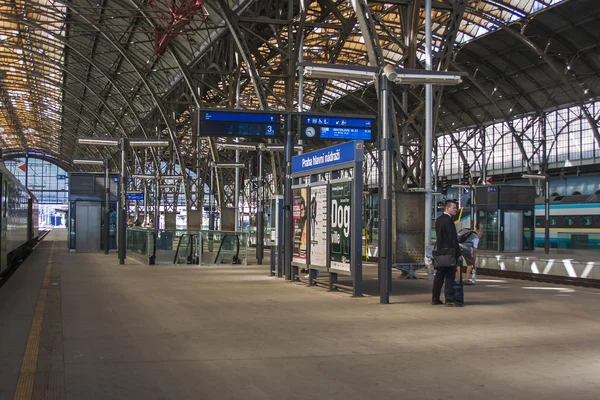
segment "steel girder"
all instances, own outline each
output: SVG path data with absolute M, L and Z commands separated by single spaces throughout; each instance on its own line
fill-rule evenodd
M 64 42 L 69 42 L 66 60 L 73 73 L 64 83 L 73 85 L 75 73 L 80 81 L 65 92 L 64 100 L 72 114 L 86 110 L 95 110 L 92 125 L 77 126 L 81 121 L 66 115 L 65 144 L 86 132 L 96 132 L 95 123 L 111 128 L 118 125 L 122 136 L 151 136 L 165 132 L 179 152 L 165 157 L 181 166 L 181 171 L 190 166 L 198 168 L 220 158 L 213 142 L 188 149 L 181 147 L 194 142 L 191 122 L 179 123 L 182 107 L 170 107 L 178 102 L 188 103 L 189 119 L 200 106 L 233 106 L 233 90 L 239 83 L 241 108 L 293 109 L 296 92 L 294 72 L 299 50 L 306 60 L 317 62 L 331 60 L 341 63 L 363 63 L 379 56 L 389 62 L 413 67 L 418 66 L 422 27 L 419 21 L 421 7 L 413 1 L 360 4 L 358 15 L 344 3 L 325 0 L 305 5 L 302 11 L 296 3 L 263 0 L 245 4 L 233 11 L 224 2 L 213 4 L 214 12 L 206 27 L 201 27 L 195 32 L 182 32 L 161 57 L 150 57 L 152 49 L 148 34 L 162 14 L 134 1 L 107 1 L 92 4 L 79 0 L 67 3 L 71 24 Z M 455 4 L 434 2 L 434 38 L 446 64 L 453 53 L 454 43 L 478 29 L 495 26 L 514 34 L 525 35 L 508 26 L 506 21 L 527 16 L 532 11 L 514 1 L 466 1 L 463 22 Z M 329 107 L 336 102 L 366 109 L 370 102 L 370 91 L 360 85 L 321 81 L 318 85 L 306 85 L 305 105 L 312 104 L 313 109 Z M 420 129 L 418 114 L 407 112 L 408 108 L 419 111 L 419 92 L 412 90 L 405 95 L 397 92 L 396 100 L 400 131 L 396 133 L 396 142 L 411 150 L 419 148 Z M 537 103 L 518 82 L 505 80 L 530 106 Z M 512 111 L 506 112 L 505 103 L 493 97 L 488 99 L 491 109 L 505 111 L 499 115 L 508 120 Z M 416 182 L 420 174 L 417 156 L 405 163 Z M 579 97 L 575 98 L 593 127 L 598 142 L 596 121 Z M 477 124 L 489 123 L 473 113 L 464 112 L 462 124 L 470 119 Z M 450 90 L 438 96 L 439 101 L 451 102 L 458 91 Z M 475 89 L 481 93 L 487 91 L 486 84 L 473 77 Z M 276 155 L 271 162 L 276 177 L 280 176 L 280 161 Z M 451 118 L 439 117 L 440 125 L 451 131 Z M 523 36 L 520 40 L 530 48 L 533 41 Z M 401 96 L 411 100 L 403 111 Z M 553 60 L 547 56 L 539 58 L 549 66 Z M 237 52 L 242 60 L 234 63 L 233 54 Z M 381 56 L 365 55 L 381 49 Z M 538 44 L 533 54 L 544 53 Z M 82 107 L 80 99 L 86 100 L 91 106 Z M 483 114 L 491 118 L 496 114 L 484 110 Z M 562 85 L 574 83 L 563 77 Z M 523 22 L 533 26 L 535 18 Z M 206 156 L 197 154 L 197 149 L 207 152 Z M 468 45 L 461 45 L 461 52 L 468 49 Z M 368 31 L 373 33 L 372 39 L 365 36 Z M 225 59 L 214 56 L 220 51 Z M 305 43 L 304 49 L 298 48 L 298 43 Z M 362 46 L 358 36 L 365 37 Z M 183 93 L 187 95 L 182 101 L 179 96 Z M 196 190 L 203 193 L 198 182 Z M 370 16 L 360 20 L 363 13 Z M 236 79 L 230 77 L 238 71 Z
M 553 60 L 549 58 L 546 54 L 547 49 L 543 50 L 526 37 L 523 28 L 520 32 L 500 23 L 501 27 L 527 45 L 545 65 L 548 65 L 553 73 L 559 80 L 555 88 L 566 86 L 571 88 L 571 92 L 574 96 L 575 103 L 578 104 L 593 130 L 597 142 L 598 144 L 598 134 L 597 121 L 590 113 L 582 98 L 572 82 L 562 72 L 558 71 Z M 533 146 L 533 154 L 528 154 L 524 147 L 522 133 L 516 130 L 512 124 L 510 118 L 510 112 L 521 105 L 518 101 L 508 112 L 503 110 L 496 100 L 475 79 L 470 78 L 472 84 L 477 86 L 478 90 L 494 105 L 503 118 L 509 128 L 514 139 L 526 163 L 526 171 L 532 172 L 532 161 L 542 150 L 542 155 L 539 164 L 543 173 L 547 172 L 548 165 L 547 160 L 548 156 L 545 145 L 548 139 L 545 133 L 540 136 L 540 141 L 537 146 Z M 535 107 L 540 118 L 544 117 L 544 109 L 548 109 L 548 105 L 537 105 L 534 100 L 529 97 L 526 91 L 522 90 L 510 77 L 501 73 L 496 67 L 491 65 L 484 60 L 477 60 L 479 65 L 484 65 L 491 70 L 495 70 L 498 76 L 502 76 L 501 81 L 505 82 L 517 89 L 517 92 L 531 105 Z M 538 90 L 546 91 L 548 100 L 553 99 L 552 93 L 547 91 L 547 88 L 538 88 Z M 499 93 L 502 93 L 501 85 L 496 83 L 492 94 L 498 89 Z M 462 68 L 453 62 L 453 67 L 459 70 Z M 508 65 L 512 62 L 507 56 L 505 59 Z M 554 103 L 555 108 L 559 106 L 559 103 Z M 521 73 L 528 74 L 528 71 L 521 71 Z M 471 57 L 475 60 L 476 56 Z M 461 51 L 465 52 L 465 48 Z M 532 76 L 532 81 L 535 81 Z

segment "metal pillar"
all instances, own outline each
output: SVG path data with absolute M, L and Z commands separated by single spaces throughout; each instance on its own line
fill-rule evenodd
M 550 218 L 549 197 L 549 177 L 547 174 L 544 181 L 544 196 L 545 218 L 544 241 L 544 245 L 545 253 L 548 254 L 549 252 L 549 237 L 550 221 L 549 223 Z
M 214 187 L 213 189 L 214 179 L 215 168 L 214 165 L 211 169 L 210 191 L 209 198 L 209 208 L 210 206 L 209 215 L 209 230 L 213 231 L 215 228 L 214 207 Z
M 160 229 L 160 198 L 161 196 L 160 181 L 158 178 L 155 183 L 155 208 L 154 223 L 153 228 L 157 230 Z
M 379 78 L 380 92 L 380 108 L 381 122 L 380 153 L 381 157 L 380 178 L 380 182 L 381 188 L 379 198 L 379 217 L 378 226 L 379 230 L 378 245 L 379 252 L 378 263 L 378 273 L 380 297 L 380 303 L 385 304 L 389 304 L 389 298 L 391 282 L 392 254 L 392 215 L 391 178 L 392 174 L 391 155 L 391 150 L 392 142 L 390 133 L 389 116 L 389 82 L 386 76 L 382 73 Z M 356 180 L 363 177 L 356 176 Z
M 433 103 L 432 84 L 429 83 L 425 85 L 425 143 L 423 161 L 423 167 L 425 174 L 425 183 L 424 187 L 425 191 L 425 205 L 424 244 L 425 250 L 430 245 L 432 229 L 432 165 L 433 131 L 432 122 L 433 124 Z M 425 52 L 426 56 L 425 61 L 427 71 L 432 71 L 432 55 L 431 51 L 432 43 L 431 33 L 432 25 L 432 0 L 425 0 L 425 7 L 426 24 L 425 31 L 426 35 Z
M 240 199 L 240 168 L 235 168 L 235 181 L 234 204 L 234 214 L 235 222 L 234 229 L 236 232 L 240 230 L 239 197 Z M 236 150 L 235 162 L 238 163 L 240 162 L 240 151 Z M 235 138 L 236 143 L 239 142 L 239 138 Z
M 27 152 L 25 155 L 25 187 L 29 189 L 28 183 L 29 171 L 28 165 L 29 161 L 29 157 Z
M 103 232 L 104 240 L 105 254 L 109 254 L 109 247 L 110 214 L 110 188 L 109 165 L 109 160 L 105 158 L 104 162 L 105 174 L 105 211 Z
M 284 194 L 284 232 L 282 236 L 284 243 L 284 273 L 287 280 L 291 280 L 291 272 L 292 250 L 293 239 L 292 210 L 292 191 L 291 168 L 293 144 L 292 115 L 288 114 L 286 119 L 287 125 L 285 141 L 284 163 L 285 167 Z
M 239 207 L 240 187 L 240 169 L 235 167 L 235 190 L 234 194 L 235 224 L 235 232 L 239 231 L 241 226 L 240 221 Z M 240 110 L 240 101 L 241 81 L 239 73 L 236 76 L 236 101 L 235 108 Z M 236 149 L 235 154 L 235 162 L 238 163 L 240 162 L 240 151 Z M 239 138 L 235 138 L 234 141 L 239 144 Z M 238 56 L 236 51 L 236 64 L 238 63 L 237 58 Z
M 126 253 L 126 238 L 127 216 L 127 181 L 128 177 L 127 166 L 127 155 L 129 151 L 129 139 L 122 138 L 120 143 L 121 149 L 121 159 L 120 182 L 119 220 L 118 223 L 118 238 L 119 242 L 118 247 L 119 262 L 121 265 L 125 263 Z
M 541 123 L 543 146 L 543 166 L 540 171 L 544 173 L 544 198 L 545 218 L 544 241 L 544 245 L 545 253 L 548 254 L 549 252 L 549 217 L 550 213 L 549 204 L 549 185 L 548 164 L 549 160 L 548 153 L 548 145 L 546 127 L 546 121 L 545 114 L 542 114 L 540 119 Z
M 363 297 L 362 276 L 362 241 L 363 185 L 363 170 L 364 148 L 359 153 L 355 147 L 354 153 L 361 156 L 355 158 L 353 169 L 354 179 L 354 183 L 352 187 L 351 201 L 352 207 L 352 214 L 350 224 L 350 258 L 353 281 L 353 297 Z M 365 145 L 356 141 L 357 145 Z M 389 204 L 391 212 L 391 197 Z M 391 234 L 389 241 L 391 245 Z M 385 77 L 383 79 L 388 80 Z
M 258 171 L 257 202 L 257 216 L 256 227 L 257 231 L 256 248 L 256 257 L 258 265 L 262 265 L 264 254 L 264 204 L 263 199 L 264 191 L 262 179 L 263 161 L 263 152 L 260 148 L 257 150 L 258 154 Z

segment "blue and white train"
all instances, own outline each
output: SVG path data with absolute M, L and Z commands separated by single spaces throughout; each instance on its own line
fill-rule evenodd
M 550 209 L 549 220 L 549 244 L 551 248 L 590 250 L 600 250 L 600 194 L 586 195 L 552 196 L 549 200 Z M 545 215 L 544 198 L 537 198 L 535 206 L 535 247 L 544 248 L 545 232 Z M 463 207 L 456 216 L 457 230 L 467 227 L 471 227 L 471 207 Z
M 550 198 L 549 232 L 550 248 L 564 248 L 600 250 L 600 194 L 586 195 L 554 196 Z M 535 243 L 536 247 L 544 247 L 545 221 L 544 199 L 537 199 L 535 207 L 536 222 Z

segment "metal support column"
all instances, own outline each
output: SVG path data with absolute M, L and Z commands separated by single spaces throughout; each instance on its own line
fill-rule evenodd
M 353 297 L 363 297 L 362 278 L 362 215 L 363 209 L 362 205 L 363 195 L 363 172 L 364 148 L 359 153 L 355 147 L 355 153 L 357 156 L 355 159 L 353 169 L 354 183 L 352 187 L 351 201 L 352 207 L 352 215 L 350 219 L 350 246 L 351 250 L 350 255 L 351 268 L 353 280 Z M 364 143 L 356 142 L 358 146 L 364 146 Z M 390 211 L 391 209 L 391 198 L 390 200 Z M 391 242 L 391 234 L 390 236 L 390 244 Z M 384 77 L 383 79 L 388 80 Z
M 545 218 L 544 241 L 544 245 L 545 253 L 548 254 L 549 252 L 549 239 L 550 235 L 549 234 L 550 224 L 549 220 L 550 220 L 549 196 L 549 184 L 550 186 L 549 180 L 550 180 L 547 174 L 544 183 L 544 196 Z
M 157 230 L 160 229 L 160 200 L 161 194 L 160 181 L 158 178 L 155 183 L 155 207 L 154 224 L 153 228 Z
M 425 143 L 423 159 L 424 178 L 425 200 L 424 243 L 425 251 L 430 244 L 432 231 L 432 160 L 433 138 L 433 101 L 432 84 L 428 83 L 425 86 Z M 425 0 L 425 10 L 426 24 L 425 31 L 426 35 L 425 52 L 425 62 L 427 71 L 432 71 L 432 31 L 431 33 L 432 25 L 432 0 Z
M 287 280 L 291 280 L 291 269 L 293 236 L 292 213 L 292 189 L 291 170 L 293 143 L 292 115 L 288 113 L 286 120 L 287 123 L 286 130 L 284 160 L 285 168 L 284 191 L 284 232 L 281 238 L 284 242 L 284 273 Z
M 256 238 L 256 257 L 258 265 L 262 265 L 264 254 L 264 200 L 263 202 L 264 189 L 262 180 L 263 160 L 263 152 L 260 148 L 257 150 L 258 154 L 258 171 L 257 202 L 256 227 L 257 231 Z
M 29 184 L 28 186 L 29 180 L 28 181 L 29 176 L 29 156 L 27 152 L 25 155 L 25 187 L 28 188 L 29 188 Z
M 548 145 L 546 126 L 546 120 L 545 115 L 543 112 L 540 119 L 541 130 L 542 128 L 543 152 L 543 165 L 540 172 L 544 174 L 544 198 L 545 218 L 544 241 L 544 249 L 546 254 L 550 253 L 549 252 L 549 221 L 550 217 L 549 200 L 549 183 L 548 166 L 549 162 Z
M 239 207 L 240 189 L 240 168 L 235 168 L 235 181 L 234 204 L 234 214 L 235 222 L 234 229 L 236 232 L 240 230 L 240 215 L 239 211 L 240 205 Z M 235 162 L 240 164 L 240 151 L 236 149 Z M 235 138 L 236 143 L 239 142 L 239 138 Z
M 392 172 L 391 167 L 391 148 L 392 144 L 390 131 L 389 116 L 389 82 L 387 78 L 384 74 L 380 74 L 379 80 L 380 90 L 380 106 L 381 124 L 380 151 L 381 158 L 380 177 L 379 215 L 378 227 L 379 231 L 378 244 L 379 253 L 378 262 L 378 273 L 380 296 L 380 303 L 385 304 L 389 304 L 389 299 L 391 280 L 392 256 L 392 208 L 391 185 Z M 356 179 L 359 179 L 358 174 Z
M 234 214 L 235 222 L 235 232 L 239 231 L 241 226 L 240 221 L 239 205 L 240 191 L 240 168 L 235 168 L 235 181 L 234 206 L 235 210 Z M 240 109 L 240 101 L 241 81 L 239 72 L 236 76 L 236 98 L 235 109 Z M 235 154 L 235 162 L 240 164 L 240 150 L 236 149 Z M 236 51 L 236 64 L 238 64 L 238 55 Z M 239 138 L 235 138 L 234 141 L 239 144 Z
M 213 231 L 215 227 L 214 224 L 214 214 L 213 210 L 214 204 L 214 180 L 215 166 L 211 167 L 210 189 L 209 198 L 209 230 Z
M 127 216 L 127 181 L 128 177 L 127 162 L 127 156 L 129 152 L 129 139 L 123 137 L 120 144 L 121 148 L 121 159 L 120 182 L 119 220 L 118 223 L 118 235 L 119 242 L 118 246 L 119 262 L 121 265 L 125 263 L 126 253 L 126 238 Z
M 104 242 L 104 250 L 105 254 L 109 254 L 109 250 L 110 246 L 109 242 L 110 218 L 110 188 L 109 165 L 109 160 L 105 158 L 104 162 L 105 176 L 105 211 L 103 232 Z
M 143 202 L 144 208 L 144 219 L 142 222 L 145 224 L 141 226 L 147 226 L 145 225 L 149 219 L 148 215 L 149 213 L 149 209 L 148 205 L 149 194 L 147 184 L 146 182 L 143 182 L 143 194 L 144 198 Z

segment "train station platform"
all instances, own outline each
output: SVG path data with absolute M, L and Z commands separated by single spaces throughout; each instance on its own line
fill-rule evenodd
M 377 285 L 370 266 L 365 266 L 365 297 L 355 299 L 345 292 L 327 292 L 324 288 L 268 277 L 268 265 L 176 266 L 148 266 L 128 258 L 125 265 L 119 265 L 116 254 L 68 253 L 65 230 L 54 230 L 0 289 L 0 399 L 277 399 L 497 399 L 597 399 L 600 388 L 600 319 L 600 290 L 481 277 L 474 286 L 465 287 L 466 307 L 457 309 L 430 305 L 431 281 L 394 279 L 391 305 L 381 305 L 374 289 Z

